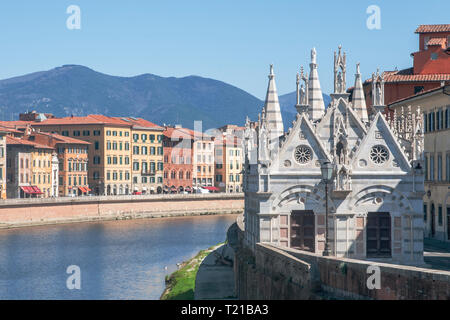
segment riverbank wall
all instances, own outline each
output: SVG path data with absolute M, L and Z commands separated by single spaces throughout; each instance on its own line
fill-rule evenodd
M 232 225 L 228 231 L 227 240 L 235 252 L 234 266 L 236 291 L 239 299 L 252 300 L 280 299 L 285 300 L 316 299 L 347 299 L 394 300 L 450 300 L 450 272 L 409 266 L 374 262 L 370 261 L 331 257 L 327 257 L 303 251 L 266 244 L 258 243 L 253 251 L 245 247 L 244 242 L 243 223 L 240 216 L 238 222 Z M 380 283 L 379 288 L 369 288 L 367 283 L 373 272 L 368 269 L 374 266 L 379 267 Z
M 203 215 L 224 214 L 239 214 L 243 212 L 244 204 L 244 195 L 239 193 L 232 194 L 220 193 L 212 194 L 175 194 L 153 195 L 107 196 L 99 196 L 72 198 L 21 199 L 9 199 L 0 201 L 0 228 L 8 228 L 39 225 L 63 223 L 110 220 L 118 220 L 129 219 Z

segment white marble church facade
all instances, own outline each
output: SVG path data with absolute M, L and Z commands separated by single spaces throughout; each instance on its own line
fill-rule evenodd
M 358 63 L 356 70 L 355 87 L 352 98 L 346 92 L 346 56 L 340 51 L 335 53 L 334 92 L 331 96 L 332 100 L 327 110 L 324 105 L 318 74 L 315 48 L 311 53 L 310 74 L 297 73 L 297 115 L 288 131 L 284 131 L 272 65 L 265 104 L 257 122 L 247 120 L 245 135 L 245 163 L 244 176 L 245 210 L 244 216 L 246 244 L 252 249 L 258 241 L 322 254 L 325 247 L 325 190 L 320 167 L 325 162 L 332 162 L 334 170 L 333 180 L 329 185 L 328 243 L 333 256 L 418 265 L 423 264 L 423 230 L 422 197 L 424 193 L 423 152 L 423 137 L 421 113 L 413 114 L 407 110 L 388 119 L 381 113 L 384 109 L 384 80 L 378 73 L 373 75 L 373 113 L 368 116 Z

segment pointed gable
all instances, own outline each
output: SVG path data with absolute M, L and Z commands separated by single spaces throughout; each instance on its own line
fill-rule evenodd
M 330 154 L 332 154 L 330 139 L 338 139 L 340 134 L 339 131 L 345 136 L 350 150 L 354 148 L 357 143 L 357 141 L 362 140 L 367 132 L 366 128 L 354 111 L 343 98 L 340 98 L 335 101 L 333 106 L 328 109 L 324 117 L 317 126 L 317 134 L 320 138 Z
M 277 159 L 280 162 L 275 165 L 280 171 L 298 171 L 300 169 L 315 169 L 320 170 L 320 161 L 331 161 L 331 157 L 318 137 L 314 132 L 314 128 L 308 118 L 303 114 L 298 116 L 293 127 L 289 131 L 284 142 L 283 143 Z M 308 153 L 310 154 L 309 159 L 308 159 Z
M 360 171 L 369 172 L 379 171 L 386 172 L 400 172 L 398 171 L 408 172 L 412 169 L 407 156 L 392 132 L 389 126 L 381 113 L 377 113 L 366 135 L 360 144 L 358 149 L 355 153 L 352 164 L 353 168 L 353 173 Z

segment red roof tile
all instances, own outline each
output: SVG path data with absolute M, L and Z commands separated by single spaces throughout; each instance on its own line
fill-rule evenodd
M 76 144 L 81 144 L 88 145 L 92 143 L 85 141 L 69 137 L 65 136 L 55 133 L 45 132 L 41 131 L 39 132 L 34 132 L 30 135 L 44 135 L 54 139 L 57 140 L 56 143 Z
M 450 81 L 450 74 L 413 74 L 413 67 L 408 69 L 404 69 L 399 71 L 387 71 L 383 72 L 384 79 L 386 83 L 405 82 L 433 82 L 446 81 Z M 371 83 L 373 79 L 370 78 L 365 81 L 365 83 Z
M 447 40 L 444 38 L 431 38 L 427 43 L 428 46 L 443 46 L 445 45 Z
M 54 149 L 54 148 L 49 146 L 37 143 L 24 139 L 20 138 L 16 138 L 8 136 L 6 136 L 6 144 L 13 145 L 25 145 L 30 146 L 35 148 L 48 149 Z
M 89 115 L 87 116 L 78 116 L 58 118 L 53 118 L 45 120 L 41 122 L 30 122 L 33 126 L 60 125 L 67 125 L 88 124 L 101 124 L 123 126 L 132 126 L 125 121 L 111 117 L 109 117 L 102 115 Z
M 208 135 L 185 128 L 180 128 L 166 127 L 164 131 L 164 135 L 169 138 L 197 139 L 202 140 L 210 140 L 214 137 Z
M 421 25 L 416 29 L 415 33 L 427 33 L 446 32 L 450 32 L 450 24 L 439 24 L 435 25 Z
M 150 128 L 158 130 L 164 130 L 164 128 L 156 124 L 144 119 L 140 118 L 120 117 L 114 117 L 112 118 L 127 122 L 132 125 L 134 126 L 138 126 L 146 128 Z

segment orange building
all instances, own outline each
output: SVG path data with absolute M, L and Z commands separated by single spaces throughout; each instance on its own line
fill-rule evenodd
M 84 195 L 88 194 L 91 190 L 88 183 L 88 148 L 90 143 L 85 141 L 53 133 L 34 131 L 29 136 L 25 136 L 26 139 L 41 144 L 47 145 L 53 148 L 56 152 L 58 163 L 57 177 L 58 181 L 58 196 Z
M 193 167 L 192 163 L 193 151 L 194 132 L 189 129 L 178 127 L 165 127 L 163 139 L 164 157 L 164 192 L 169 193 L 184 192 L 182 191 L 192 192 L 192 173 Z
M 450 24 L 443 24 L 439 25 L 421 25 L 416 29 L 415 33 L 419 34 L 419 50 L 411 54 L 414 60 L 413 67 L 407 69 L 391 71 L 384 71 L 382 74 L 384 79 L 385 95 L 385 104 L 388 105 L 394 102 L 414 95 L 423 91 L 439 88 L 444 82 L 450 82 Z M 363 83 L 366 100 L 366 103 L 369 113 L 371 113 L 372 99 L 372 79 L 368 79 Z M 347 91 L 351 92 L 354 88 L 351 88 Z
M 51 159 L 52 148 L 47 146 L 38 144 L 34 142 L 19 138 L 15 138 L 10 136 L 6 136 L 7 154 L 7 198 L 14 198 L 44 197 L 48 195 L 39 188 L 43 186 L 51 185 L 48 181 L 48 160 Z M 33 174 L 35 177 L 40 175 L 41 179 L 40 183 L 33 183 Z M 36 159 L 42 163 L 33 167 L 33 159 L 37 164 Z M 43 177 L 45 173 L 45 183 Z

